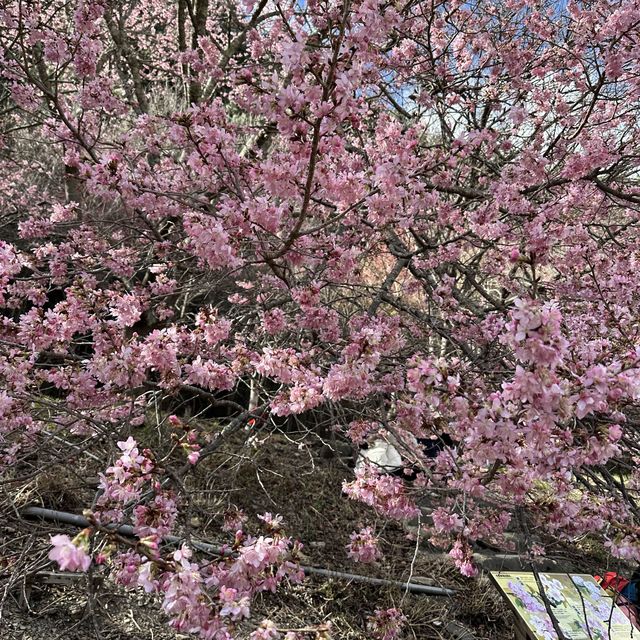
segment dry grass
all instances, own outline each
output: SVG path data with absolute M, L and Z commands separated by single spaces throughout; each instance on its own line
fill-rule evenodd
M 424 577 L 432 584 L 454 588 L 460 594 L 454 598 L 430 597 L 405 593 L 401 590 L 335 580 L 309 578 L 303 583 L 261 598 L 254 611 L 254 623 L 267 616 L 286 628 L 299 628 L 331 621 L 335 639 L 362 640 L 372 637 L 366 630 L 367 618 L 378 608 L 401 607 L 408 619 L 405 637 L 428 640 L 448 637 L 443 632 L 444 624 L 454 619 L 473 629 L 476 636 L 483 639 L 506 638 L 512 635 L 513 620 L 506 606 L 486 577 L 473 580 L 464 579 L 449 561 L 433 554 L 427 542 L 422 540 L 416 554 L 416 543 L 401 526 L 385 522 L 366 506 L 346 499 L 341 492 L 342 481 L 352 478 L 352 472 L 337 458 L 326 460 L 319 455 L 320 448 L 305 444 L 300 448 L 282 435 L 273 435 L 255 449 L 249 445 L 240 450 L 234 442 L 200 468 L 196 484 L 207 488 L 194 496 L 194 511 L 201 524 L 201 536 L 216 538 L 223 511 L 230 505 L 219 498 L 226 487 L 233 487 L 229 503 L 244 510 L 254 524 L 256 514 L 268 511 L 282 514 L 289 534 L 305 543 L 306 564 L 395 580 Z M 345 549 L 351 531 L 372 523 L 381 536 L 384 559 L 374 565 L 355 565 L 348 559 Z
M 326 460 L 320 447 L 305 439 L 298 442 L 289 436 L 275 434 L 254 446 L 244 444 L 241 436 L 206 461 L 187 482 L 193 497 L 182 527 L 194 536 L 213 541 L 225 540 L 220 528 L 224 511 L 233 504 L 248 514 L 250 530 L 259 531 L 257 515 L 266 511 L 283 514 L 288 534 L 304 542 L 305 564 L 390 579 L 404 580 L 420 576 L 458 591 L 455 599 L 406 594 L 401 590 L 315 577 L 258 598 L 246 630 L 268 616 L 286 629 L 301 628 L 331 622 L 334 640 L 364 640 L 371 637 L 366 628 L 367 618 L 377 609 L 401 607 L 408 619 L 406 639 L 435 639 L 447 637 L 442 631 L 445 623 L 455 619 L 473 629 L 478 638 L 484 639 L 512 637 L 512 619 L 503 602 L 486 579 L 464 580 L 449 562 L 434 555 L 426 544 L 417 545 L 400 526 L 383 522 L 369 507 L 346 499 L 341 492 L 342 481 L 351 477 L 351 470 L 337 458 Z M 7 632 L 2 638 L 56 637 L 62 632 L 62 638 L 97 637 L 90 617 L 84 619 L 86 598 L 72 590 L 54 587 L 37 592 L 32 613 L 20 612 L 9 597 L 5 611 L 10 613 L 11 630 L 22 629 L 22 636 Z M 175 634 L 163 627 L 162 615 L 155 613 L 151 599 L 129 595 L 106 581 L 100 593 L 94 616 L 104 638 L 175 638 Z M 92 500 L 94 488 L 73 473 L 54 467 L 12 495 L 16 506 L 32 503 L 78 513 Z M 5 541 L 0 555 L 11 559 L 13 572 L 27 570 L 46 563 L 48 535 L 64 529 L 55 525 L 19 523 L 15 515 L 4 522 L 1 537 Z M 381 536 L 384 559 L 373 566 L 357 566 L 348 560 L 345 549 L 351 531 L 372 523 Z M 63 616 L 63 609 L 75 601 L 74 615 Z M 82 473 L 94 475 L 98 469 L 84 468 Z M 73 629 L 65 635 L 64 624 Z M 35 632 L 24 636 L 25 629 Z

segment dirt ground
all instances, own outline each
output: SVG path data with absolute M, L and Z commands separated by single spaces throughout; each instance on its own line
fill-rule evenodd
M 185 522 L 194 537 L 220 543 L 222 513 L 231 505 L 244 510 L 257 530 L 257 514 L 269 511 L 283 515 L 287 533 L 304 543 L 304 564 L 394 580 L 412 580 L 455 589 L 455 597 L 432 597 L 404 593 L 401 589 L 316 577 L 261 597 L 255 604 L 246 632 L 267 616 L 283 628 L 291 629 L 331 622 L 333 640 L 364 640 L 370 637 L 366 630 L 367 617 L 379 608 L 401 607 L 408 619 L 404 635 L 406 639 L 434 640 L 453 637 L 445 633 L 445 626 L 453 620 L 471 631 L 478 640 L 513 638 L 513 617 L 484 572 L 474 579 L 462 578 L 445 556 L 436 553 L 425 540 L 416 540 L 401 526 L 385 523 L 368 507 L 346 499 L 341 493 L 341 483 L 353 473 L 339 456 L 327 457 L 327 448 L 280 434 L 242 446 L 237 441 L 198 467 L 197 474 L 188 482 L 193 497 Z M 4 593 L 0 636 L 1 640 L 163 640 L 187 638 L 168 629 L 153 597 L 140 592 L 127 592 L 105 579 L 88 598 L 86 579 L 79 576 L 76 586 L 33 587 L 27 606 L 19 607 L 20 587 Z M 13 512 L 0 525 L 0 558 L 11 549 L 21 548 L 24 565 L 45 568 L 48 534 L 72 530 L 49 523 L 34 523 L 27 534 Z M 91 483 L 79 483 L 78 478 L 55 469 L 21 501 L 78 513 L 91 499 Z M 384 559 L 373 565 L 357 566 L 348 559 L 345 549 L 351 531 L 372 523 L 381 535 Z M 579 565 L 584 553 L 576 547 L 573 560 Z

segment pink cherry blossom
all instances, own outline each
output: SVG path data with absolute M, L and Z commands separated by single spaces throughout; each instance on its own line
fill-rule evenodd
M 371 563 L 381 558 L 382 554 L 380 549 L 378 540 L 373 534 L 372 527 L 366 527 L 357 532 L 353 532 L 350 536 L 350 541 L 347 547 L 348 556 L 355 562 L 364 563 Z
M 64 571 L 87 571 L 91 563 L 91 557 L 79 546 L 73 543 L 68 536 L 59 534 L 51 537 L 52 548 L 49 553 L 49 559 L 58 563 L 59 568 Z
M 394 640 L 399 637 L 407 620 L 402 611 L 396 608 L 391 608 L 386 610 L 378 609 L 375 611 L 374 615 L 369 618 L 368 627 L 372 634 L 372 637 L 378 640 Z

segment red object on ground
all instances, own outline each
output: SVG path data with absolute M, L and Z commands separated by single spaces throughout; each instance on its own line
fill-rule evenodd
M 606 590 L 610 590 L 618 594 L 629 584 L 629 580 L 625 579 L 614 572 L 606 572 L 603 577 L 594 576 L 595 580 Z

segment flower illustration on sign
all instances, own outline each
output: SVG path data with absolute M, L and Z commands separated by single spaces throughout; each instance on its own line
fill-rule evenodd
M 543 603 L 535 594 L 528 590 L 526 586 L 521 582 L 516 580 L 508 583 L 509 588 L 517 599 L 519 605 L 525 610 L 529 612 L 544 612 L 545 608 Z
M 530 621 L 534 629 L 542 640 L 557 640 L 557 636 L 550 619 L 548 616 L 533 616 Z
M 563 585 L 556 579 L 550 578 L 541 574 L 540 578 L 543 588 L 543 594 L 553 606 L 558 606 L 566 601 L 563 593 Z
M 598 585 L 593 582 L 586 580 L 581 576 L 572 576 L 571 578 L 574 584 L 581 590 L 585 591 L 591 598 L 595 600 L 599 600 L 603 597 L 603 593 L 601 589 Z

